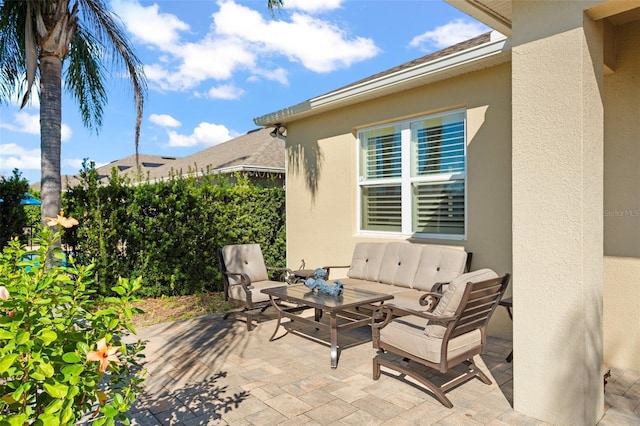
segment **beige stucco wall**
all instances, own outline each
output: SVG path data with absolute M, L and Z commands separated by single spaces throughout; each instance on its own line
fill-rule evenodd
M 606 362 L 615 366 L 640 370 L 640 56 L 637 48 L 640 44 L 640 22 L 634 22 L 615 29 L 616 61 L 615 72 L 605 78 L 605 95 L 604 232 L 604 277 L 604 354 Z
M 553 424 L 596 424 L 604 412 L 602 369 L 603 353 L 603 214 L 603 47 L 602 26 L 585 16 L 584 11 L 590 2 L 523 2 L 513 2 L 512 96 L 513 218 L 513 271 L 517 280 L 514 290 L 514 408 L 518 411 Z
M 472 269 L 489 267 L 501 274 L 511 271 L 511 171 L 510 66 L 507 64 L 387 97 L 356 105 L 349 108 L 294 122 L 288 124 L 287 156 L 287 265 L 296 269 L 304 258 L 307 267 L 349 264 L 355 243 L 359 241 L 376 241 L 403 240 L 407 237 L 394 237 L 388 238 L 359 235 L 357 229 L 357 130 L 371 125 L 458 108 L 467 108 L 468 157 L 467 184 L 468 225 L 466 241 L 424 240 L 420 242 L 459 246 L 474 253 Z M 511 339 L 511 323 L 504 309 L 498 309 L 490 328 L 491 333 Z M 347 270 L 332 272 L 332 277 L 337 278 Z

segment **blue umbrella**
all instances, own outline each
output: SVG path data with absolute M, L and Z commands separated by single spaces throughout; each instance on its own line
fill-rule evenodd
M 26 193 L 25 192 L 24 197 L 21 201 L 21 204 L 26 205 L 41 205 L 41 201 L 34 198 L 30 193 Z
M 21 201 L 22 206 L 23 205 L 41 205 L 41 201 L 36 199 L 32 195 L 28 193 L 24 193 L 24 197 Z M 1 197 L 0 200 L 0 204 L 4 201 Z

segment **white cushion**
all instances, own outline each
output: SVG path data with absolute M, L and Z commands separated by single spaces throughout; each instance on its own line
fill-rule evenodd
M 228 272 L 237 273 L 242 273 L 247 274 L 252 282 L 264 281 L 268 280 L 268 276 L 261 249 L 259 244 L 245 244 L 243 245 L 228 245 L 222 248 L 222 253 L 225 265 Z M 232 275 L 228 277 L 230 285 L 242 282 L 240 276 Z
M 435 316 L 441 316 L 445 317 L 452 316 L 458 308 L 462 299 L 467 283 L 483 281 L 499 277 L 496 273 L 490 269 L 485 268 L 461 275 L 452 281 L 445 291 L 442 297 L 432 313 Z M 432 337 L 438 338 L 442 338 L 446 330 L 446 323 L 439 322 L 430 320 L 425 328 L 425 334 Z
M 412 284 L 412 288 L 424 291 L 430 291 L 434 284 L 451 281 L 463 273 L 467 258 L 467 254 L 465 250 L 441 246 L 425 245 L 415 274 L 415 278 Z
M 357 243 L 354 249 L 353 255 L 350 267 L 347 273 L 347 277 L 372 281 L 378 281 L 378 279 L 380 268 L 385 251 L 386 243 Z
M 384 252 L 383 258 L 379 274 L 379 282 L 407 288 L 410 288 L 414 280 L 423 249 L 424 245 L 420 245 L 405 243 L 388 243 Z
M 441 362 L 441 353 L 442 339 L 424 334 L 425 319 L 417 316 L 410 315 L 395 319 L 380 330 L 380 341 L 436 364 Z M 474 330 L 449 340 L 447 355 L 448 359 L 461 355 L 481 345 L 481 334 L 479 330 Z

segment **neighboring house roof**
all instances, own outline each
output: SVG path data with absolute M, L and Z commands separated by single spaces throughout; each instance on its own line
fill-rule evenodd
M 285 150 L 284 141 L 280 138 L 275 138 L 270 135 L 270 129 L 263 128 L 254 130 L 233 139 L 205 149 L 187 157 L 179 157 L 139 154 L 139 161 L 143 178 L 152 181 L 160 180 L 171 175 L 199 175 L 203 172 L 217 174 L 222 173 L 245 172 L 258 175 L 269 175 L 283 176 L 285 172 Z M 136 168 L 135 154 L 96 168 L 100 179 L 106 180 L 114 167 L 118 170 L 120 174 L 135 178 Z M 62 182 L 63 188 L 76 186 L 79 182 L 78 176 L 62 175 Z M 40 182 L 30 186 L 35 190 L 40 190 Z
M 160 179 L 168 176 L 172 173 L 182 175 L 199 175 L 203 173 L 232 173 L 237 171 L 246 172 L 281 174 L 285 173 L 285 148 L 284 141 L 279 138 L 275 138 L 270 135 L 270 129 L 263 128 L 254 130 L 231 140 L 208 148 L 189 156 L 180 158 L 175 161 L 155 170 L 149 171 L 150 180 Z
M 253 119 L 256 124 L 262 126 L 273 126 L 280 123 L 285 123 L 331 110 L 439 81 L 470 72 L 487 68 L 511 61 L 510 41 L 503 35 L 495 31 L 486 33 L 471 39 L 376 74 L 343 87 L 293 106 Z

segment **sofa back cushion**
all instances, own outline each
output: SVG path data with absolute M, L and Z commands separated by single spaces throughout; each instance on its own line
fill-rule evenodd
M 386 243 L 357 243 L 354 249 L 353 255 L 350 267 L 347 273 L 348 278 L 353 278 L 374 281 L 378 281 L 378 278 L 380 269 L 384 255 Z
M 418 290 L 425 291 L 429 291 L 435 283 L 450 282 L 463 273 L 467 258 L 467 254 L 464 250 L 448 247 L 432 245 L 425 245 L 421 253 L 421 257 L 411 287 Z
M 379 275 L 379 282 L 403 287 L 410 288 L 414 280 L 421 256 L 424 245 L 394 242 L 396 243 L 388 243 L 385 249 Z
M 493 270 L 485 268 L 461 275 L 452 281 L 444 292 L 442 297 L 432 313 L 435 316 L 441 316 L 446 317 L 454 315 L 459 306 L 466 287 L 466 284 L 470 282 L 479 282 L 499 277 Z M 442 338 L 446 330 L 447 324 L 436 321 L 429 320 L 425 329 L 425 335 L 436 338 Z
M 228 245 L 223 247 L 222 254 L 225 266 L 228 272 L 239 273 L 243 273 L 247 274 L 252 282 L 268 280 L 267 270 L 264 261 L 260 246 L 259 244 L 244 244 L 242 245 Z M 240 276 L 229 276 L 229 283 L 232 284 L 240 283 Z

